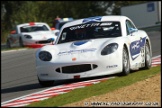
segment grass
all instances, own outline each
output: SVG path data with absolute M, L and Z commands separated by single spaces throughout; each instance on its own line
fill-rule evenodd
M 76 89 L 68 93 L 64 94 L 62 94 L 58 96 L 41 101 L 37 102 L 35 102 L 27 106 L 28 107 L 58 107 L 71 103 L 79 101 L 92 96 L 95 96 L 107 93 L 116 89 L 118 89 L 122 87 L 127 86 L 139 81 L 146 79 L 155 75 L 156 74 L 160 73 L 161 67 L 159 66 L 155 67 L 153 67 L 149 70 L 141 70 L 137 72 L 134 72 L 130 74 L 127 76 L 118 77 L 113 79 L 108 80 L 104 82 L 90 86 L 89 86 L 82 88 Z

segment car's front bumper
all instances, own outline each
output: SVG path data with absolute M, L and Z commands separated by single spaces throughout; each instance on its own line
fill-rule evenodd
M 39 48 L 45 45 L 53 45 L 54 43 L 54 41 L 42 40 L 24 40 L 23 45 L 24 43 L 24 46 L 32 48 Z
M 51 62 L 53 61 L 48 62 L 46 61 L 47 62 L 39 61 L 41 60 L 36 61 L 36 64 L 37 74 L 40 80 L 57 80 L 70 79 L 81 78 L 97 76 L 113 74 L 118 73 L 122 71 L 122 54 L 117 51 L 113 53 L 105 56 L 93 57 L 85 57 L 85 60 L 66 62 L 60 62 L 62 61 L 56 62 Z M 79 67 L 81 72 L 77 72 L 79 69 Z M 41 62 L 43 63 L 40 63 Z

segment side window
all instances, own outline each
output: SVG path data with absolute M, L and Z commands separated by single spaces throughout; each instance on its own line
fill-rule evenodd
M 128 36 L 131 32 L 135 32 L 136 28 L 132 23 L 131 21 L 127 20 L 126 19 L 126 24 L 127 34 Z M 135 31 L 132 31 L 133 30 Z
M 126 25 L 127 35 L 129 35 L 130 34 L 128 28 L 129 30 L 128 24 L 127 26 L 127 22 Z

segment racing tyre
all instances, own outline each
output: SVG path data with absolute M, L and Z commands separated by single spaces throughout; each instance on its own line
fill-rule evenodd
M 24 47 L 24 46 L 23 42 L 21 38 L 19 38 L 19 45 L 20 47 Z
M 152 56 L 151 58 L 151 53 L 148 42 L 146 42 L 145 47 L 145 65 L 144 69 L 150 69 L 151 68 L 152 58 L 151 60 Z
M 45 87 L 52 86 L 54 83 L 54 81 L 42 81 L 38 78 L 39 83 L 40 85 Z
M 121 74 L 120 75 L 124 76 L 129 74 L 130 72 L 130 65 L 128 52 L 126 48 L 124 46 L 123 52 L 123 56 L 122 61 L 123 59 L 122 63 L 123 61 L 123 69 Z
M 7 40 L 7 48 L 11 48 L 11 45 L 9 40 Z

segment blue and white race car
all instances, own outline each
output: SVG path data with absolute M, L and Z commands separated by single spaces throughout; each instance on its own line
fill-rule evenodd
M 151 43 L 149 37 L 146 32 L 142 30 L 138 30 L 132 21 L 128 17 L 124 16 L 96 16 L 98 17 L 93 17 L 76 20 L 65 24 L 60 31 L 60 33 L 56 41 L 55 45 L 48 45 L 41 48 L 37 50 L 36 55 L 36 64 L 37 74 L 39 82 L 42 86 L 48 86 L 53 84 L 55 80 L 60 80 L 91 77 L 97 76 L 108 75 L 112 74 L 119 73 L 123 75 L 128 75 L 130 72 L 130 70 L 137 70 L 141 68 L 145 69 L 149 69 L 151 66 L 151 60 L 152 54 Z

